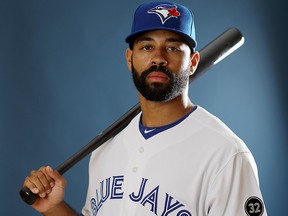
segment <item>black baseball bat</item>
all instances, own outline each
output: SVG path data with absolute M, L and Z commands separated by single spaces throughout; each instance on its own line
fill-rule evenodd
M 197 69 L 194 74 L 189 77 L 189 81 L 190 83 L 196 79 L 205 72 L 241 46 L 244 42 L 244 38 L 242 34 L 238 29 L 233 27 L 228 29 L 223 33 L 200 50 L 200 61 Z M 63 174 L 68 170 L 87 155 L 96 149 L 108 140 L 113 137 L 126 127 L 130 122 L 141 110 L 139 103 L 134 106 L 126 113 L 101 133 L 92 140 L 85 146 L 65 161 L 59 166 L 55 169 L 61 174 Z M 21 197 L 27 204 L 32 205 L 36 200 L 39 195 L 32 193 L 30 189 L 24 186 L 19 192 Z

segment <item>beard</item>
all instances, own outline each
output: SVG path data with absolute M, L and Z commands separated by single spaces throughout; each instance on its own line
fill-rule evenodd
M 135 69 L 132 61 L 132 73 L 133 81 L 137 89 L 141 94 L 145 98 L 150 101 L 161 102 L 167 102 L 174 99 L 183 93 L 184 90 L 187 86 L 189 78 L 189 70 L 182 71 L 177 75 L 168 69 L 164 66 L 155 66 L 157 65 L 152 66 L 148 69 L 140 73 Z M 162 72 L 168 76 L 168 83 L 154 82 L 150 84 L 146 81 L 147 76 L 154 71 Z

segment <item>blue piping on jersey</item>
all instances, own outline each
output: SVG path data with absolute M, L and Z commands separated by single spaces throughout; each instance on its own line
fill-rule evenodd
M 143 126 L 142 121 L 142 113 L 141 115 L 139 123 L 139 130 L 142 135 L 146 140 L 151 137 L 159 133 L 171 128 L 175 126 L 187 118 L 191 113 L 197 109 L 197 105 L 195 106 L 194 106 L 192 110 L 187 114 L 178 120 L 174 122 L 167 125 L 162 126 L 158 127 L 147 127 Z

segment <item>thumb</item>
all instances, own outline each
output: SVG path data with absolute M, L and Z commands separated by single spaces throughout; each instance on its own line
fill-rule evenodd
M 47 166 L 46 169 L 47 172 L 52 179 L 54 179 L 55 182 L 54 182 L 56 186 L 60 187 L 64 189 L 66 185 L 66 181 L 64 177 L 56 170 L 54 170 L 49 166 Z

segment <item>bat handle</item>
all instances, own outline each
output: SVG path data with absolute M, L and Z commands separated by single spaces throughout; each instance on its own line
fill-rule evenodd
M 25 187 L 23 187 L 20 191 L 19 193 L 23 201 L 27 203 L 28 205 L 32 205 L 36 200 L 38 197 L 38 195 L 33 193 L 29 188 Z

